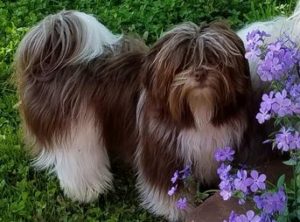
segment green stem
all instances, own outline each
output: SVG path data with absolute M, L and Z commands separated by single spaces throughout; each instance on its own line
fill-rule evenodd
M 214 193 L 220 190 L 215 189 L 212 189 L 210 190 L 206 190 L 202 193 Z

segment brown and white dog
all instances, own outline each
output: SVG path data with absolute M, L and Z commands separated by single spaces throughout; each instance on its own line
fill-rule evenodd
M 245 51 L 242 40 L 223 23 L 215 23 L 198 26 L 192 23 L 185 23 L 177 26 L 161 37 L 149 51 L 142 41 L 126 37 L 114 35 L 92 16 L 77 11 L 64 11 L 44 19 L 26 35 L 20 44 L 16 57 L 16 69 L 23 121 L 28 144 L 32 144 L 32 151 L 36 158 L 35 165 L 42 169 L 49 168 L 55 172 L 66 195 L 74 200 L 85 202 L 92 201 L 111 187 L 112 179 L 109 156 L 133 161 L 138 175 L 138 187 L 144 207 L 157 215 L 161 215 L 171 220 L 183 219 L 186 212 L 176 208 L 174 195 L 170 198 L 167 194 L 172 173 L 190 163 L 195 177 L 204 184 L 210 185 L 217 182 L 216 170 L 217 164 L 214 159 L 214 153 L 217 147 L 230 146 L 243 152 L 247 139 L 247 133 L 251 128 L 249 124 L 249 106 L 252 89 L 248 65 L 244 55 Z
M 123 158 L 131 158 L 137 143 L 137 136 L 135 124 L 136 108 L 140 91 L 139 68 L 147 48 L 141 41 L 123 36 L 114 35 L 93 17 L 84 13 L 75 11 L 64 11 L 44 18 L 39 24 L 29 31 L 20 44 L 16 56 L 16 72 L 21 103 L 21 110 L 27 142 L 33 146 L 31 150 L 36 158 L 35 165 L 42 169 L 49 168 L 53 170 L 59 179 L 60 185 L 66 195 L 74 200 L 85 202 L 91 201 L 110 188 L 112 181 L 112 176 L 108 154 L 117 155 Z
M 185 165 L 191 165 L 194 177 L 204 184 L 209 185 L 216 183 L 217 179 L 217 164 L 214 158 L 214 152 L 219 147 L 230 146 L 243 151 L 246 139 L 245 135 L 249 128 L 249 106 L 252 89 L 248 63 L 244 56 L 245 52 L 243 42 L 235 33 L 222 23 L 214 23 L 207 25 L 198 26 L 192 23 L 185 23 L 176 27 L 165 34 L 161 39 L 156 42 L 147 55 L 142 68 L 144 73 L 143 82 L 144 87 L 139 100 L 137 115 L 139 132 L 139 144 L 136 154 L 136 159 L 138 174 L 138 188 L 142 198 L 143 206 L 158 215 L 162 215 L 172 221 L 184 218 L 185 212 L 176 208 L 175 201 L 180 195 L 168 196 L 167 192 L 171 185 L 170 179 L 176 170 L 183 169 Z

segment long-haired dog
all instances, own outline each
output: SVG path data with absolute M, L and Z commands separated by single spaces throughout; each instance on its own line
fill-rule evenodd
M 113 176 L 110 170 L 110 163 L 108 155 L 131 158 L 137 143 L 137 136 L 135 124 L 136 109 L 140 88 L 140 81 L 138 76 L 143 56 L 147 49 L 143 42 L 129 37 L 114 35 L 103 25 L 92 16 L 76 11 L 63 11 L 54 15 L 48 16 L 32 29 L 28 33 L 20 43 L 16 56 L 16 72 L 21 103 L 20 109 L 22 114 L 27 143 L 32 145 L 32 152 L 36 158 L 35 165 L 42 169 L 50 168 L 57 174 L 60 184 L 66 195 L 75 200 L 86 202 L 97 198 L 98 194 L 106 191 L 111 185 Z
M 214 152 L 219 147 L 230 146 L 236 149 L 244 149 L 245 139 L 245 134 L 249 127 L 248 108 L 252 89 L 248 63 L 244 56 L 245 50 L 242 40 L 231 30 L 225 25 L 221 23 L 215 23 L 198 26 L 192 23 L 185 23 L 176 27 L 165 34 L 161 39 L 157 41 L 147 54 L 142 68 L 143 76 L 143 90 L 139 100 L 137 115 L 137 119 L 139 131 L 139 143 L 136 154 L 136 159 L 138 174 L 138 188 L 141 195 L 143 206 L 158 215 L 162 215 L 172 221 L 184 218 L 185 211 L 177 209 L 175 202 L 180 196 L 180 188 L 179 193 L 170 197 L 167 193 L 172 184 L 170 179 L 175 171 L 184 168 L 187 164 L 192 167 L 193 176 L 203 184 L 210 185 L 217 182 L 217 164 L 214 158 Z
M 237 32 L 239 36 L 243 41 L 246 46 L 247 43 L 247 34 L 250 32 L 258 29 L 267 33 L 271 35 L 270 37 L 266 38 L 265 42 L 268 43 L 273 42 L 279 38 L 286 33 L 300 48 L 300 1 L 298 1 L 296 6 L 292 15 L 288 17 L 284 16 L 280 16 L 272 19 L 268 21 L 262 21 L 256 22 L 246 26 Z M 251 75 L 254 90 L 262 90 L 264 87 L 264 85 L 257 74 L 258 60 L 251 59 L 249 62 Z
M 32 151 L 36 158 L 36 165 L 40 168 L 51 168 L 57 175 L 61 186 L 67 196 L 83 202 L 91 201 L 111 187 L 112 178 L 109 157 L 120 157 L 134 162 L 138 175 L 138 187 L 144 207 L 157 215 L 162 215 L 170 220 L 184 219 L 185 212 L 176 208 L 175 203 L 178 194 L 170 198 L 167 194 L 171 177 L 175 170 L 191 164 L 194 177 L 204 184 L 209 185 L 217 182 L 216 170 L 217 166 L 213 156 L 217 147 L 231 146 L 239 150 L 247 140 L 246 134 L 249 129 L 248 107 L 252 90 L 248 65 L 244 57 L 244 46 L 240 38 L 223 23 L 215 23 L 198 26 L 192 23 L 185 23 L 174 28 L 157 41 L 149 52 L 143 43 L 135 39 L 114 35 L 93 17 L 80 12 L 64 11 L 46 18 L 29 32 L 21 42 L 16 55 L 16 69 L 23 121 L 28 143 L 32 144 Z

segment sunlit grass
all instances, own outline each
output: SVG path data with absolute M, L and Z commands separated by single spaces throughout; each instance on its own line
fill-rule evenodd
M 153 43 L 161 34 L 165 30 L 176 24 L 186 21 L 193 21 L 197 23 L 217 19 L 227 19 L 233 28 L 237 29 L 247 23 L 290 12 L 295 4 L 295 0 L 281 1 L 238 0 L 200 1 L 162 0 L 149 1 L 145 0 L 115 0 L 111 1 L 97 0 L 53 1 L 36 0 L 0 1 L 0 221 L 115 221 L 160 221 L 161 219 L 155 218 L 139 207 L 137 194 L 135 189 L 133 174 L 120 168 L 114 168 L 115 181 L 114 185 L 115 189 L 108 194 L 99 198 L 97 202 L 85 205 L 72 202 L 63 196 L 55 177 L 44 172 L 37 172 L 29 166 L 31 161 L 25 150 L 22 140 L 19 117 L 16 106 L 18 102 L 14 87 L 10 82 L 12 70 L 10 67 L 16 47 L 26 30 L 47 14 L 56 12 L 64 8 L 69 9 L 75 9 L 95 14 L 102 22 L 115 32 L 137 33 L 145 38 L 148 44 Z

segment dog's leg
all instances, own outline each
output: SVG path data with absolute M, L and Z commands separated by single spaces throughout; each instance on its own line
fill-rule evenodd
M 95 122 L 93 118 L 84 118 L 72 127 L 71 132 L 64 141 L 56 142 L 54 146 L 49 149 L 42 149 L 35 163 L 37 167 L 42 169 L 49 168 L 56 173 L 59 179 L 61 188 L 63 189 L 65 194 L 72 199 L 82 202 L 88 202 L 96 199 L 98 195 L 105 192 L 111 185 L 112 179 L 112 175 L 110 171 L 110 165 L 108 155 L 99 135 L 99 131 L 95 126 Z
M 144 176 L 142 171 L 139 169 L 137 181 L 137 187 L 140 195 L 141 201 L 142 206 L 148 210 L 152 213 L 158 216 L 162 216 L 171 221 L 182 221 L 187 213 L 190 209 L 190 206 L 185 209 L 177 209 L 176 202 L 179 195 L 169 196 L 166 190 L 162 189 L 159 185 L 157 185 L 150 183 L 149 179 Z M 166 182 L 167 184 L 171 178 L 166 178 Z

